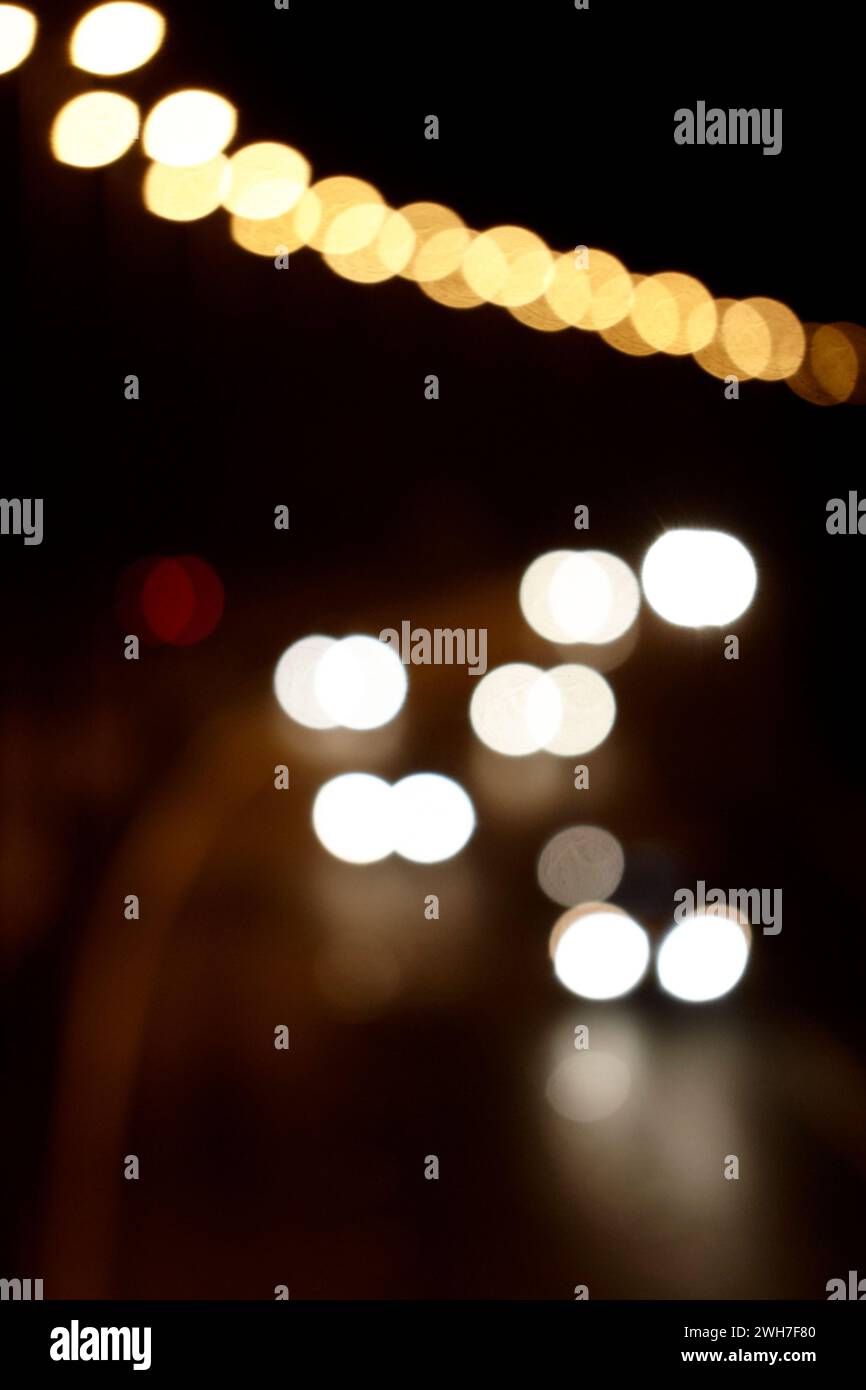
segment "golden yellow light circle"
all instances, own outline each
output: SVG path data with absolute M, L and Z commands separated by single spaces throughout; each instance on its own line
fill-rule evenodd
M 645 341 L 636 329 L 630 314 L 614 324 L 599 330 L 601 338 L 610 346 L 626 355 L 640 357 L 655 354 L 658 350 Z M 646 277 L 632 273 L 632 288 L 635 295 L 638 287 Z
M 398 274 L 411 258 L 415 240 L 415 234 L 406 218 L 398 211 L 382 208 L 383 214 L 377 233 L 369 243 L 357 250 L 343 254 L 323 253 L 323 259 L 334 272 L 342 277 L 355 282 L 367 284 L 380 283 Z
M 643 278 L 635 290 L 631 313 L 631 321 L 637 333 L 650 347 L 671 355 L 683 355 L 701 350 L 714 338 L 717 324 L 715 303 L 706 288 L 696 278 L 677 272 L 663 272 Z
M 509 307 L 525 304 L 537 299 L 544 291 L 552 276 L 553 257 L 541 238 L 524 228 L 513 226 L 497 226 L 477 236 L 466 251 L 461 267 L 466 282 L 480 297 L 494 304 Z
M 251 220 L 267 220 L 279 217 L 296 206 L 308 187 L 311 168 L 305 157 L 292 147 L 276 142 L 260 142 L 243 147 L 234 153 L 228 161 L 228 173 L 223 204 L 233 214 Z
M 154 163 L 150 165 L 144 179 L 143 194 L 145 205 L 151 213 L 167 220 L 182 222 L 194 221 L 208 216 L 220 206 L 226 181 L 228 161 L 224 155 L 220 154 L 213 159 L 201 165 L 181 168 Z
M 554 312 L 546 297 L 542 296 L 526 304 L 510 307 L 509 312 L 513 317 L 526 326 L 540 332 L 559 332 L 564 330 L 569 326 Z
M 418 202 L 402 206 L 399 211 L 412 229 L 415 239 L 412 256 L 399 273 L 405 278 L 418 281 L 440 279 L 456 271 L 471 240 L 471 236 L 460 217 L 451 209 L 433 202 Z
M 722 325 L 726 312 L 736 301 L 730 298 L 722 298 L 715 301 L 716 315 L 716 329 L 710 341 L 705 345 L 693 353 L 696 362 L 709 374 L 721 380 L 735 375 L 739 381 L 751 380 L 751 374 L 736 365 L 725 348 L 722 333 Z
M 567 325 L 580 326 L 586 317 L 592 296 L 592 289 L 587 269 L 576 267 L 574 254 L 567 253 L 555 259 L 545 297 L 554 313 Z
M 382 196 L 374 186 L 366 181 L 349 176 L 338 175 L 319 180 L 308 189 L 298 203 L 294 216 L 296 231 L 302 242 L 320 251 L 327 249 L 325 243 L 332 225 L 352 209 L 374 206 L 383 206 Z M 328 248 L 331 254 L 347 253 L 364 245 L 363 232 L 368 231 L 375 214 L 363 214 L 354 224 L 350 218 L 344 225 L 344 230 Z M 354 234 L 355 244 L 350 244 Z
M 762 297 L 754 297 L 731 305 L 724 314 L 721 332 L 723 345 L 736 366 L 762 380 L 780 380 L 792 376 L 799 368 L 805 355 L 806 339 L 802 324 L 788 307 L 778 301 Z
M 272 219 L 247 219 L 232 215 L 230 222 L 230 235 L 238 246 L 253 254 L 273 259 L 279 255 L 297 250 L 306 244 L 298 234 L 293 211 L 289 211 L 281 217 Z

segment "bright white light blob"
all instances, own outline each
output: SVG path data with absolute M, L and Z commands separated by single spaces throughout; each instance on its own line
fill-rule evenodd
M 100 90 L 81 94 L 68 101 L 57 114 L 53 123 L 50 136 L 52 152 L 58 161 L 78 168 L 95 168 L 107 165 L 122 157 L 138 137 L 140 116 L 137 104 L 122 94 Z
M 274 675 L 274 692 L 281 707 L 295 721 L 308 728 L 321 730 L 336 728 L 336 723 L 324 710 L 315 693 L 314 680 L 320 660 L 335 644 L 335 639 L 326 636 L 312 635 L 295 642 L 283 654 L 277 664 Z
M 465 846 L 475 827 L 475 813 L 470 799 L 464 790 L 450 778 L 438 774 L 424 773 L 408 776 L 397 782 L 392 789 L 392 810 L 396 852 L 406 859 L 420 863 L 432 863 L 452 858 Z
M 521 582 L 519 600 L 524 617 L 531 627 L 547 640 L 561 644 L 588 643 L 600 645 L 612 642 L 624 634 L 634 623 L 640 604 L 640 589 L 636 578 L 627 564 L 610 553 L 596 550 L 576 551 L 560 550 L 541 555 L 528 567 Z
M 740 541 L 728 534 L 712 530 L 683 529 L 666 532 L 649 549 L 643 563 L 642 582 L 648 602 L 661 617 L 674 624 L 687 627 L 722 626 L 739 617 L 751 603 L 757 584 L 756 568 L 750 553 Z
M 354 635 L 335 643 L 322 657 L 314 674 L 313 685 L 314 694 L 325 714 L 336 723 L 356 730 L 369 729 L 386 724 L 397 714 L 405 699 L 408 684 L 406 671 L 397 654 L 389 644 L 366 635 Z
M 34 45 L 37 29 L 37 22 L 35 16 L 25 8 L 15 5 L 0 4 L 0 74 L 12 71 L 28 57 Z
M 550 605 L 550 589 L 555 574 L 562 565 L 578 553 L 566 550 L 559 550 L 546 553 L 538 557 L 528 566 L 522 578 L 519 591 L 519 603 L 525 619 L 530 627 L 549 642 L 568 643 L 568 632 L 554 618 Z
M 546 1088 L 546 1097 L 552 1108 L 562 1117 L 572 1122 L 591 1123 L 607 1119 L 621 1108 L 627 1099 L 631 1088 L 631 1073 L 627 1064 L 613 1054 L 592 1049 L 578 1052 L 560 1063 L 550 1075 Z
M 154 161 L 175 167 L 195 166 L 206 163 L 220 154 L 234 136 L 237 122 L 237 111 L 224 97 L 206 90 L 188 89 L 173 93 L 159 101 L 152 109 L 146 119 L 142 136 L 145 153 Z
M 593 904 L 568 910 L 555 924 L 552 935 L 557 937 L 553 955 L 555 974 L 562 984 L 574 994 L 591 999 L 610 999 L 622 996 L 635 987 L 645 974 L 650 954 L 648 935 L 641 926 L 619 909 L 610 905 Z
M 70 56 L 73 64 L 86 71 L 105 76 L 129 72 L 148 62 L 159 49 L 165 34 L 165 21 L 159 12 L 146 4 L 117 2 L 102 4 L 91 10 L 80 20 L 73 33 L 70 45 Z
M 730 991 L 738 983 L 744 972 L 749 958 L 749 942 L 746 932 L 734 915 L 714 912 L 699 912 L 673 927 L 664 938 L 658 952 L 656 966 L 659 983 L 669 994 L 689 1002 L 703 1002 L 719 998 Z
M 392 789 L 384 779 L 366 773 L 349 773 L 338 776 L 324 784 L 315 798 L 312 815 L 315 833 L 324 847 L 334 856 L 352 864 L 369 864 L 385 858 L 394 851 L 393 799 Z
M 562 756 L 569 756 L 590 752 L 601 744 L 611 731 L 616 718 L 616 704 L 612 689 L 605 678 L 593 668 L 577 664 L 566 664 L 553 669 L 547 674 L 560 696 L 561 718 L 556 733 L 543 744 L 546 751 Z
M 576 553 L 570 555 L 557 566 L 552 576 L 548 596 L 549 607 L 554 621 L 560 629 L 566 632 L 570 641 L 577 642 L 593 641 L 595 633 L 604 625 L 613 603 L 613 590 L 606 573 L 591 555 Z
M 523 756 L 541 750 L 558 734 L 563 718 L 562 699 L 554 681 L 536 666 L 522 663 L 514 663 L 497 668 L 482 678 L 471 697 L 469 714 L 472 727 L 477 737 L 495 751 L 511 756 Z

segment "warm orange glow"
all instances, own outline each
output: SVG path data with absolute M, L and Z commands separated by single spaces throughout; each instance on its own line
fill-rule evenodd
M 233 216 L 230 221 L 230 234 L 236 244 L 251 253 L 273 259 L 280 255 L 297 250 L 306 244 L 298 234 L 293 209 L 280 217 L 271 219 L 249 219 Z
M 806 342 L 803 327 L 792 311 L 778 301 L 759 297 L 733 303 L 727 310 L 722 321 L 721 334 L 723 345 L 737 368 L 763 380 L 780 380 L 794 375 L 803 361 Z
M 724 317 L 727 311 L 736 301 L 730 298 L 716 299 L 716 328 L 712 338 L 705 346 L 694 352 L 695 361 L 709 374 L 723 380 L 735 375 L 739 381 L 751 380 L 751 374 L 744 371 L 733 362 L 724 345 L 721 328 Z
M 714 301 L 703 285 L 693 277 L 676 272 L 663 272 L 643 279 L 635 291 L 631 312 L 631 321 L 638 335 L 652 348 L 673 355 L 684 355 L 701 349 L 711 341 L 716 331 L 716 311 Z
M 866 400 L 866 331 L 858 325 L 847 323 L 838 323 L 830 325 L 808 324 L 804 326 L 807 345 L 804 359 L 796 373 L 786 379 L 787 385 L 797 394 L 811 403 L 824 406 L 841 404 L 845 402 L 861 404 Z

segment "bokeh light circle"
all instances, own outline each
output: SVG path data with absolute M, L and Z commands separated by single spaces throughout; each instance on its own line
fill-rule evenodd
M 132 71 L 147 63 L 161 47 L 166 29 L 164 17 L 150 5 L 120 1 L 99 5 L 84 15 L 74 29 L 70 43 L 70 57 L 73 65 L 88 72 L 104 76 L 112 76 Z
M 340 775 L 324 784 L 315 797 L 312 815 L 314 830 L 322 845 L 335 857 L 354 864 L 369 864 L 385 858 L 394 851 L 394 834 L 392 789 L 384 779 L 370 774 L 353 772 Z
M 736 619 L 750 606 L 757 584 L 756 566 L 747 548 L 733 536 L 715 530 L 681 529 L 665 532 L 648 550 L 642 569 L 642 581 L 645 595 L 652 608 L 662 617 L 673 624 L 687 627 L 722 626 Z
M 659 983 L 666 992 L 687 1002 L 705 1002 L 719 998 L 735 987 L 745 971 L 749 955 L 749 938 L 734 914 L 707 911 L 698 913 L 671 928 L 664 938 L 659 948 L 656 965 Z
M 234 136 L 237 123 L 237 111 L 225 98 L 211 91 L 196 89 L 184 89 L 169 95 L 157 102 L 146 118 L 142 136 L 145 153 L 156 162 L 176 167 L 196 166 L 206 163 L 221 153 Z
M 322 730 L 337 727 L 336 723 L 323 709 L 315 693 L 314 682 L 320 660 L 335 643 L 335 638 L 316 634 L 300 639 L 291 645 L 280 657 L 274 672 L 274 691 L 278 702 L 284 711 L 296 722 L 311 729 Z
M 593 904 L 570 909 L 558 920 L 553 929 L 556 940 L 553 956 L 554 970 L 558 979 L 570 992 L 588 999 L 616 999 L 632 990 L 645 975 L 650 955 L 649 939 L 644 929 L 620 909 L 608 904 Z
M 101 90 L 84 93 L 68 101 L 58 113 L 52 125 L 50 141 L 53 154 L 59 162 L 81 168 L 102 167 L 120 159 L 138 138 L 140 118 L 138 105 L 123 94 Z
M 405 668 L 391 646 L 367 635 L 353 635 L 335 643 L 321 658 L 314 675 L 314 689 L 317 700 L 328 717 L 338 724 L 357 730 L 369 729 L 386 724 L 396 715 L 404 703 L 408 682 Z
M 419 773 L 402 778 L 392 787 L 394 838 L 395 851 L 404 858 L 419 863 L 432 863 L 450 859 L 462 849 L 472 835 L 475 825 L 475 815 L 471 800 L 463 789 L 450 778 L 435 773 Z
M 473 694 L 470 703 L 470 722 L 477 737 L 494 751 L 510 756 L 523 756 L 539 751 L 558 733 L 562 722 L 562 702 L 555 683 L 538 667 L 524 663 L 513 663 L 495 669 L 482 677 Z
M 566 828 L 554 835 L 543 848 L 537 866 L 537 877 L 540 888 L 550 899 L 564 907 L 570 908 L 589 901 L 601 902 L 615 893 L 621 881 L 625 865 L 624 852 L 618 839 L 605 829 L 590 824 Z

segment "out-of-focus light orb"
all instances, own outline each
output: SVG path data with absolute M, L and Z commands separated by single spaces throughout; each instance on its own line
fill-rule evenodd
M 731 376 L 736 376 L 739 382 L 751 380 L 751 374 L 745 371 L 732 360 L 724 345 L 722 327 L 726 313 L 737 301 L 727 298 L 722 298 L 715 301 L 716 317 L 716 326 L 712 338 L 705 344 L 693 352 L 694 358 L 704 371 L 717 378 L 723 380 Z
M 537 867 L 537 879 L 542 891 L 556 903 L 569 908 L 591 901 L 600 902 L 614 894 L 622 879 L 625 863 L 622 846 L 616 837 L 603 828 L 588 825 L 570 827 L 554 835 L 542 850 Z
M 308 187 L 311 167 L 306 158 L 293 148 L 277 142 L 259 142 L 241 148 L 230 156 L 223 200 L 227 210 L 240 217 L 252 220 L 272 219 L 280 216 L 296 206 Z
M 311 635 L 293 643 L 280 657 L 274 672 L 274 691 L 278 702 L 284 711 L 299 724 L 312 729 L 322 730 L 336 728 L 337 722 L 326 713 L 316 695 L 314 685 L 315 675 L 322 657 L 336 644 L 333 638 L 321 635 Z
M 497 226 L 477 236 L 465 254 L 461 268 L 467 283 L 486 301 L 503 306 L 515 306 L 531 302 L 542 294 L 552 276 L 553 256 L 540 237 L 524 228 L 513 226 Z
M 613 599 L 612 587 L 605 571 L 591 555 L 579 552 L 570 555 L 557 566 L 552 575 L 548 595 L 550 612 L 557 627 L 567 634 L 567 640 L 573 642 L 591 641 L 595 632 L 603 625 L 611 608 Z
M 826 406 L 845 402 L 862 404 L 866 399 L 866 330 L 853 323 L 836 323 L 827 325 L 813 324 L 804 325 L 807 341 L 807 350 L 803 361 L 796 373 L 786 379 L 786 384 L 797 394 L 815 404 Z
M 252 254 L 274 259 L 279 256 L 299 249 L 306 244 L 298 234 L 292 209 L 280 217 L 272 219 L 249 219 L 232 216 L 230 220 L 230 234 L 235 243 Z
M 330 780 L 321 787 L 314 801 L 312 817 L 315 833 L 324 847 L 334 856 L 352 864 L 369 864 L 385 858 L 394 851 L 394 834 L 392 789 L 384 779 L 365 773 L 347 773 Z
M 658 951 L 656 966 L 659 982 L 666 992 L 687 1002 L 704 1002 L 718 998 L 729 992 L 738 982 L 744 973 L 749 958 L 749 939 L 734 913 L 699 912 L 672 928 L 665 936 Z
M 613 905 L 593 904 L 588 908 L 572 908 L 559 919 L 552 930 L 558 936 L 553 957 L 555 975 L 569 991 L 584 998 L 601 1000 L 620 997 L 634 988 L 645 975 L 650 955 L 650 943 L 646 932 L 639 924 Z
M 460 266 L 453 272 L 440 277 L 419 281 L 419 287 L 428 298 L 446 307 L 462 310 L 475 308 L 485 303 L 484 299 L 470 286 L 462 273 Z M 468 233 L 470 245 L 475 234 Z M 444 232 L 443 237 L 450 235 Z
M 522 663 L 513 663 L 495 669 L 482 678 L 471 697 L 469 714 L 472 727 L 477 737 L 494 751 L 510 756 L 524 756 L 541 750 L 559 731 L 563 716 L 562 701 L 555 683 L 538 666 Z
M 383 197 L 372 184 L 354 177 L 338 175 L 317 181 L 304 193 L 295 210 L 294 221 L 297 233 L 303 243 L 323 252 L 326 248 L 325 243 L 332 225 L 353 209 L 364 208 L 369 210 L 359 219 L 364 222 L 363 232 L 357 223 L 342 223 L 344 236 L 338 233 L 327 248 L 332 253 L 346 253 L 364 244 L 363 237 L 376 217 L 369 209 L 377 206 L 383 209 L 378 222 L 384 214 Z
M 547 552 L 532 562 L 525 572 L 520 585 L 519 600 L 524 617 L 533 629 L 548 640 L 560 644 L 588 643 L 607 644 L 622 636 L 634 624 L 640 605 L 640 589 L 636 578 L 628 565 L 615 556 L 603 551 L 561 551 Z
M 721 336 L 724 347 L 736 367 L 762 380 L 775 381 L 793 376 L 802 364 L 806 349 L 806 335 L 802 324 L 788 307 L 776 300 L 760 297 L 735 302 L 726 309 L 721 326 Z
M 431 773 L 409 775 L 397 782 L 392 789 L 395 851 L 403 857 L 416 863 L 433 863 L 452 858 L 466 845 L 475 827 L 475 815 L 471 800 L 463 789 L 449 777 Z
M 399 273 L 407 279 L 419 281 L 437 280 L 454 273 L 459 266 L 472 238 L 458 214 L 443 205 L 430 202 L 418 202 L 403 206 L 398 210 L 411 227 L 415 237 L 412 255 Z
M 631 1070 L 623 1060 L 610 1053 L 590 1049 L 576 1052 L 558 1065 L 549 1077 L 546 1088 L 546 1097 L 552 1109 L 564 1119 L 578 1123 L 593 1123 L 609 1118 L 625 1104 L 631 1089 Z
M 0 74 L 4 74 L 15 69 L 28 57 L 34 45 L 37 31 L 37 20 L 29 10 L 16 5 L 0 4 Z
M 106 3 L 91 9 L 77 24 L 70 42 L 70 56 L 72 64 L 88 72 L 110 77 L 137 69 L 150 60 L 162 44 L 166 27 L 164 17 L 149 5 L 137 3 Z
M 630 314 L 613 325 L 602 327 L 599 331 L 601 338 L 614 349 L 627 355 L 640 357 L 655 354 L 658 350 L 645 341 L 635 327 Z M 632 302 L 633 308 L 638 288 L 646 277 L 635 273 L 631 273 L 633 295 Z
M 568 632 L 554 618 L 550 604 L 550 591 L 554 576 L 559 568 L 578 552 L 567 550 L 558 550 L 546 553 L 536 558 L 527 568 L 522 577 L 519 590 L 519 604 L 524 617 L 529 626 L 548 641 L 565 644 L 569 642 Z
M 205 164 L 221 153 L 234 136 L 237 123 L 237 111 L 226 99 L 214 92 L 195 89 L 187 89 L 173 93 L 156 103 L 145 120 L 143 132 L 143 143 L 146 154 L 156 162 L 176 167 L 184 167 Z
M 386 724 L 395 716 L 404 703 L 408 685 L 406 671 L 399 657 L 390 645 L 367 635 L 353 635 L 335 643 L 322 657 L 316 668 L 313 684 L 315 695 L 325 713 L 338 724 L 357 730 L 366 730 Z
M 109 91 L 93 91 L 77 96 L 66 103 L 56 116 L 51 131 L 51 148 L 57 161 L 76 167 L 92 168 L 105 166 L 122 157 L 130 148 L 138 136 L 140 118 L 138 105 L 126 96 Z
M 400 273 L 411 259 L 416 238 L 410 223 L 401 212 L 383 207 L 377 213 L 375 220 L 377 230 L 369 242 L 353 251 L 342 253 L 323 252 L 323 259 L 330 269 L 343 278 L 362 284 L 378 284 Z M 336 225 L 325 241 L 332 242 Z
M 716 305 L 708 290 L 696 278 L 677 272 L 664 272 L 643 278 L 635 290 L 630 317 L 636 331 L 651 348 L 673 355 L 682 355 L 700 350 L 713 340 L 717 325 Z
M 556 315 L 544 295 L 523 305 L 509 306 L 508 312 L 525 326 L 540 332 L 562 332 L 569 326 Z
M 676 625 L 689 627 L 722 626 L 739 617 L 750 606 L 757 584 L 757 572 L 752 556 L 744 545 L 732 535 L 712 530 L 682 529 L 665 532 L 648 550 L 642 569 L 642 581 L 645 595 L 652 608 L 664 619 Z
M 550 670 L 548 677 L 560 696 L 561 714 L 557 731 L 542 745 L 546 751 L 561 756 L 569 756 L 587 753 L 598 747 L 606 738 L 613 727 L 616 716 L 616 704 L 612 689 L 604 676 L 589 666 L 578 664 L 566 664 Z
M 143 188 L 144 204 L 152 214 L 168 220 L 187 222 L 207 217 L 221 205 L 228 163 L 226 157 L 221 154 L 203 165 L 180 168 L 156 163 L 152 163 L 146 173 Z
M 631 307 L 634 293 L 632 278 L 623 263 L 608 253 L 596 248 L 588 248 L 586 265 L 572 253 L 563 254 L 554 261 L 545 294 L 551 308 L 566 324 L 586 330 L 600 330 L 611 327 L 625 318 Z

